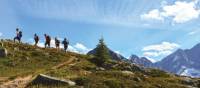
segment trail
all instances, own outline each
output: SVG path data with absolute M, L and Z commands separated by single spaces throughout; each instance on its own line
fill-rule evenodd
M 8 79 L 8 77 L 0 77 L 0 82 Z
M 1 85 L 0 84 L 0 88 L 24 88 L 26 84 L 30 82 L 33 77 L 31 76 L 33 75 L 28 75 L 30 76 L 23 77 L 19 77 L 13 80 L 6 82 Z
M 62 67 L 72 63 L 72 62 L 77 58 L 73 57 L 68 60 L 53 67 L 51 68 L 54 69 L 58 69 Z
M 31 81 L 34 77 L 31 75 L 29 75 L 25 77 L 18 77 L 13 80 L 11 80 L 6 82 L 1 85 L 0 84 L 0 88 L 22 88 L 26 87 L 27 84 L 31 82 Z M 53 67 L 50 69 L 58 69 L 62 67 L 72 63 L 72 62 L 77 58 L 73 57 L 69 59 L 68 60 Z M 4 77 L 0 77 L 0 81 L 2 79 L 3 80 L 6 78 Z

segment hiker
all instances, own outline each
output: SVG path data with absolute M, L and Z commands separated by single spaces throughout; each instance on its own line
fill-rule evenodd
M 59 51 L 60 46 L 60 42 L 57 38 L 56 36 L 55 41 L 56 50 L 57 48 Z
M 47 45 L 49 49 L 50 47 L 51 39 L 49 35 L 45 34 L 44 34 L 46 42 L 45 40 L 45 48 L 47 48 Z
M 20 44 L 22 36 L 22 31 L 20 31 L 17 27 L 16 29 L 16 37 L 14 39 L 14 43 L 16 39 L 17 40 L 19 41 Z
M 64 50 L 66 53 L 69 43 L 69 41 L 65 38 L 63 42 L 62 40 L 62 44 L 64 45 Z
M 39 41 L 39 36 L 36 34 L 34 34 L 34 39 L 35 43 L 34 46 L 38 46 L 37 45 Z

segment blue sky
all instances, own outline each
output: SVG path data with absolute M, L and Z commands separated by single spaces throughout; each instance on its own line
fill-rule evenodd
M 32 42 L 32 38 L 34 33 L 38 33 L 42 39 L 43 39 L 43 34 L 46 33 L 53 37 L 57 37 L 61 38 L 67 37 L 70 41 L 70 50 L 72 51 L 84 53 L 94 48 L 98 42 L 98 39 L 103 36 L 107 45 L 113 50 L 125 56 L 125 57 L 129 57 L 132 53 L 141 56 L 145 56 L 156 61 L 160 60 L 177 49 L 180 48 L 186 49 L 191 47 L 200 42 L 200 0 L 133 0 L 0 0 L 0 38 L 13 38 L 15 35 L 15 30 L 18 26 L 23 32 L 23 42 Z M 43 40 L 39 42 L 42 46 Z

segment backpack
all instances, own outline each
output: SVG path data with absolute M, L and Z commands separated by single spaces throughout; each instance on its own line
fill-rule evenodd
M 58 40 L 56 40 L 56 44 L 59 44 L 61 42 Z
M 39 40 L 39 37 L 37 36 L 36 35 L 34 39 L 37 41 Z
M 22 35 L 22 31 L 19 32 L 19 36 L 21 39 Z
M 50 36 L 47 36 L 46 39 L 46 41 L 50 42 L 51 40 Z
M 68 45 L 69 43 L 69 41 L 64 41 L 62 42 L 64 45 Z

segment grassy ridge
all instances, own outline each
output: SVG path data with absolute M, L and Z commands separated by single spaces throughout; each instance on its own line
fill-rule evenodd
M 27 44 L 16 44 L 12 42 L 4 42 L 4 46 L 7 50 L 8 52 L 8 57 L 4 58 L 0 58 L 0 77 L 5 77 L 18 76 L 22 75 L 21 76 L 29 74 L 35 74 L 43 72 L 45 72 L 45 70 L 49 70 L 52 67 L 62 62 L 66 61 L 70 58 L 74 57 L 80 57 L 81 55 L 69 52 L 67 54 L 61 51 L 58 51 L 54 49 L 49 49 L 37 48 L 33 46 L 31 46 Z
M 4 58 L 0 58 L 0 77 L 9 77 L 11 81 L 16 77 L 30 75 L 46 74 L 47 75 L 64 79 L 68 79 L 74 81 L 77 85 L 72 87 L 68 86 L 57 85 L 51 86 L 53 85 L 43 85 L 41 84 L 28 86 L 31 88 L 83 88 L 81 87 L 88 88 L 187 88 L 191 86 L 198 88 L 200 85 L 200 79 L 190 79 L 189 83 L 185 78 L 166 73 L 166 72 L 154 69 L 143 69 L 138 67 L 138 66 L 123 62 L 117 62 L 113 61 L 106 63 L 104 68 L 99 67 L 92 62 L 93 58 L 92 56 L 83 55 L 69 52 L 65 53 L 61 51 L 57 51 L 56 49 L 45 49 L 36 47 L 26 44 L 16 44 L 12 42 L 4 42 L 4 46 L 8 51 L 8 57 Z M 69 60 L 71 58 L 76 59 L 71 63 L 65 65 L 57 69 L 50 69 L 53 67 Z

